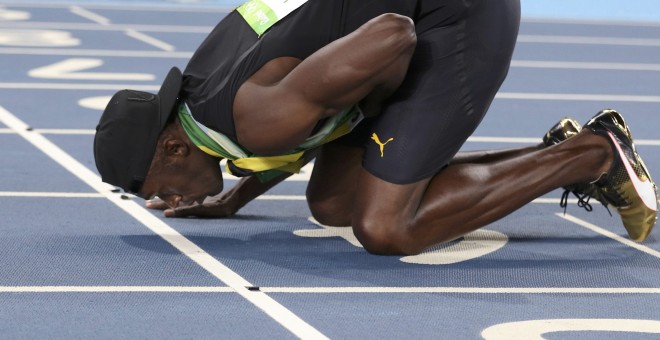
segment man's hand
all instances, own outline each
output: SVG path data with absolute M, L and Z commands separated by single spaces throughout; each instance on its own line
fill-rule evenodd
M 238 205 L 233 201 L 226 197 L 226 194 L 219 194 L 219 195 L 206 198 L 202 204 L 194 203 L 187 206 L 182 206 L 172 209 L 162 200 L 158 198 L 146 201 L 146 207 L 152 209 L 163 210 L 166 217 L 188 217 L 211 218 L 221 218 L 230 216 L 235 214 L 239 209 Z
M 146 208 L 153 209 L 163 210 L 166 217 L 188 217 L 211 218 L 221 218 L 231 216 L 237 213 L 241 208 L 254 199 L 290 176 L 290 173 L 284 173 L 266 183 L 262 183 L 254 176 L 244 177 L 231 189 L 218 195 L 205 198 L 201 205 L 196 203 L 186 206 L 180 206 L 176 208 L 170 208 L 165 202 L 158 198 L 146 201 Z M 309 152 L 307 161 L 311 160 L 316 152 Z

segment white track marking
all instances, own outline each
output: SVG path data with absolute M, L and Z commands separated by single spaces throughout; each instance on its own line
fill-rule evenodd
M 593 62 L 579 62 L 557 61 L 525 60 L 512 60 L 511 67 L 528 68 L 559 69 L 570 69 L 593 70 L 610 70 L 633 71 L 660 71 L 660 64 L 627 63 L 615 63 Z
M 4 191 L 0 191 L 0 197 L 29 197 L 78 198 L 94 198 L 105 197 L 104 195 L 95 193 L 82 193 L 60 192 L 26 192 Z M 261 195 L 254 200 L 275 201 L 306 201 L 305 195 Z M 319 234 L 320 229 L 313 229 L 315 230 L 303 231 L 299 231 L 299 236 L 310 237 L 317 237 L 342 236 L 338 234 L 334 236 L 333 232 L 328 231 L 328 236 L 323 233 Z M 556 198 L 537 198 L 530 203 L 543 204 L 560 204 L 560 199 Z M 568 204 L 577 204 L 577 199 L 569 199 Z M 332 230 L 337 229 L 345 230 L 345 227 L 327 227 Z M 135 195 L 123 194 L 131 198 L 135 198 Z M 313 223 L 320 225 L 317 221 L 309 220 Z M 356 246 L 362 246 L 355 239 Z M 346 240 L 353 244 L 352 240 Z
M 477 136 L 473 136 L 468 138 L 467 142 L 484 143 L 503 143 L 526 144 L 537 144 L 541 143 L 542 139 L 541 138 L 525 137 L 497 137 Z M 635 139 L 635 145 L 656 146 L 660 146 L 660 140 Z
M 660 96 L 634 95 L 599 94 L 581 94 L 559 93 L 532 93 L 510 92 L 500 92 L 495 97 L 499 99 L 534 100 L 563 101 L 580 101 L 631 102 L 660 103 Z
M 82 91 L 87 90 L 120 90 L 128 88 L 135 90 L 156 92 L 160 89 L 160 85 L 146 85 L 124 84 L 82 84 L 60 83 L 0 83 L 0 89 L 15 89 L 38 90 L 40 89 L 45 90 L 78 90 Z
M 598 20 L 594 19 L 592 20 L 575 19 L 567 18 L 563 19 L 557 18 L 522 18 L 522 22 L 546 24 L 564 24 L 586 26 L 611 26 L 618 27 L 616 26 L 631 27 L 660 27 L 660 23 L 652 21 L 643 21 L 633 20 L 629 21 L 617 20 L 616 21 L 610 20 Z
M 545 35 L 523 35 L 518 36 L 517 42 L 522 43 L 544 43 L 567 44 L 594 45 L 632 46 L 655 47 L 660 47 L 660 39 L 630 38 L 608 37 L 578 36 L 567 36 Z
M 85 193 L 63 192 L 28 192 L 18 191 L 20 192 L 12 191 L 0 191 L 0 197 L 33 197 L 37 198 L 41 197 L 46 198 L 102 198 L 107 196 L 99 193 Z M 279 201 L 305 201 L 306 199 L 304 195 L 263 195 L 256 198 L 256 200 Z M 133 195 L 122 193 L 124 195 L 130 198 L 137 198 Z
M 602 94 L 576 94 L 554 93 L 532 93 L 510 92 L 501 92 L 496 95 L 496 98 L 501 99 L 530 100 L 559 101 L 591 101 L 624 102 L 660 103 L 660 96 L 630 95 Z M 12 82 L 10 83 L 0 83 L 0 89 L 37 89 L 60 90 L 108 90 L 128 88 L 144 91 L 158 91 L 161 85 L 128 85 L 122 84 L 118 85 L 108 84 L 80 84 L 58 83 L 20 83 Z
M 155 38 L 148 35 L 132 29 L 130 29 L 125 32 L 127 36 L 131 37 L 138 40 L 168 52 L 173 52 L 175 49 L 175 47 L 167 43 Z
M 476 136 L 472 136 L 468 138 L 467 142 L 495 143 L 510 143 L 533 144 L 538 144 L 542 142 L 542 138 L 534 137 L 530 138 L 522 137 L 490 137 Z
M 509 239 L 507 235 L 497 231 L 484 229 L 480 229 L 471 232 L 463 236 L 461 240 L 452 244 L 444 244 L 434 246 L 419 255 L 401 257 L 400 261 L 406 263 L 432 265 L 447 265 L 467 261 L 490 254 L 502 248 L 507 244 Z
M 106 197 L 102 194 L 94 193 L 51 192 L 26 192 L 0 191 L 0 197 L 17 197 L 70 198 L 99 198 Z M 273 201 L 306 201 L 306 195 L 261 195 L 254 200 Z M 327 236 L 324 232 L 319 234 L 320 229 L 316 229 L 312 230 L 301 230 L 294 233 L 304 237 L 327 237 L 334 236 L 345 237 L 339 234 L 334 235 L 329 230 Z M 530 203 L 539 204 L 550 204 L 557 205 L 561 202 L 559 198 L 537 198 Z M 578 200 L 576 199 L 569 199 L 567 204 L 577 204 Z M 123 193 L 122 194 L 134 199 L 136 198 L 134 195 Z M 361 245 L 355 240 L 356 246 L 361 247 Z M 346 229 L 346 227 L 335 227 L 338 229 Z M 319 224 L 317 222 L 310 220 L 312 223 Z M 347 239 L 349 242 L 353 243 L 352 241 Z
M 101 198 L 106 197 L 99 193 L 80 193 L 58 192 L 0 192 L 0 197 L 22 197 L 45 198 Z
M 194 54 L 191 52 L 172 52 L 150 51 L 126 50 L 109 50 L 87 49 L 66 49 L 44 48 L 22 48 L 8 47 L 6 48 L 0 48 L 0 54 L 37 55 L 46 55 L 51 56 L 55 55 L 70 56 L 110 57 L 146 58 L 162 58 L 185 59 L 189 59 Z
M 55 30 L 43 30 L 21 29 L 0 29 L 0 46 L 11 46 L 7 48 L 17 48 L 21 49 L 26 48 L 30 49 L 39 48 L 55 48 L 79 46 L 82 42 L 73 36 L 70 32 Z
M 95 13 L 78 6 L 71 6 L 70 8 L 70 12 L 101 25 L 108 25 L 112 22 L 107 18 Z
M 118 73 L 96 72 L 80 72 L 82 71 L 96 68 L 104 64 L 103 59 L 91 58 L 70 58 L 52 64 L 32 69 L 28 73 L 29 76 L 34 78 L 49 79 L 82 80 L 94 80 L 98 81 L 109 80 L 134 81 L 151 81 L 155 80 L 155 75 L 146 73 Z
M 560 213 L 555 214 L 564 219 L 574 223 L 598 233 L 614 240 L 623 244 L 631 247 L 655 257 L 660 258 L 660 251 L 658 251 L 626 238 L 612 232 L 568 214 L 564 215 Z
M 541 138 L 533 137 L 499 137 L 477 136 L 473 136 L 468 138 L 467 142 L 476 143 L 484 143 L 529 144 L 537 144 L 542 142 Z M 34 129 L 35 132 L 46 134 L 78 135 L 94 135 L 96 130 L 90 129 Z M 635 145 L 640 146 L 640 145 L 647 146 L 660 146 L 660 140 L 635 139 Z M 0 128 L 0 134 L 13 134 L 16 133 L 12 130 L 4 128 Z
M 132 29 L 143 32 L 179 33 L 202 34 L 207 35 L 213 28 L 213 26 L 195 26 L 173 25 L 151 25 L 129 24 L 117 24 L 101 25 L 94 23 L 81 23 L 59 22 L 20 22 L 4 23 L 0 22 L 0 28 L 23 29 L 52 29 L 74 31 L 78 30 L 95 31 L 124 31 L 128 29 Z
M 317 294 L 353 294 L 357 293 L 376 294 L 424 294 L 429 293 L 452 294 L 577 294 L 585 295 L 592 294 L 660 294 L 660 288 L 600 287 L 582 287 L 578 288 L 572 287 L 536 287 L 532 288 L 518 287 L 259 287 L 259 291 L 266 293 Z M 105 293 L 128 292 L 156 292 L 179 293 L 218 293 L 235 292 L 231 287 L 176 286 L 0 286 L 0 293 Z
M 326 338 L 324 335 L 282 305 L 263 293 L 247 290 L 252 284 L 213 257 L 134 201 L 121 199 L 120 195 L 111 192 L 112 187 L 102 182 L 98 175 L 93 172 L 41 135 L 27 130 L 28 126 L 4 108 L 0 107 L 0 121 L 66 169 L 95 190 L 102 194 L 109 200 L 173 246 L 203 268 L 230 287 L 236 292 L 259 308 L 293 334 L 301 338 Z
M 305 201 L 306 197 L 303 195 L 262 195 L 258 197 L 255 199 L 260 200 L 271 200 L 296 201 Z
M 269 293 L 447 293 L 470 294 L 660 294 L 660 288 L 621 288 L 613 287 L 609 288 L 595 287 L 582 287 L 578 288 L 568 287 L 536 287 L 532 288 L 518 287 L 260 287 L 260 290 Z
M 15 21 L 22 21 L 29 20 L 31 16 L 30 12 L 13 10 L 4 8 L 5 7 L 0 7 L 0 22 Z
M 236 7 L 227 7 L 213 4 L 209 6 L 197 7 L 193 6 L 189 7 L 178 6 L 170 6 L 166 5 L 162 6 L 158 6 L 156 2 L 148 5 L 130 2 L 121 3 L 116 1 L 114 6 L 111 2 L 106 4 L 100 3 L 91 3 L 85 6 L 86 8 L 93 9 L 102 9 L 128 11 L 147 11 L 152 12 L 156 11 L 163 12 L 182 12 L 205 13 L 223 13 L 227 14 Z M 11 1 L 4 0 L 1 2 L 5 5 L 15 5 L 27 8 L 66 8 L 71 6 L 65 5 L 63 0 L 58 4 L 57 2 L 49 3 L 41 2 L 37 1 L 33 3 L 27 2 L 25 0 Z M 191 2 L 203 2 L 198 0 L 190 1 Z
M 309 217 L 308 221 L 322 228 L 295 230 L 294 229 L 293 234 L 300 237 L 315 238 L 340 237 L 354 246 L 360 248 L 364 248 L 361 244 L 357 239 L 354 234 L 350 226 L 339 227 L 329 226 L 324 225 L 320 223 L 313 217 Z
M 150 292 L 179 293 L 234 293 L 233 289 L 229 287 L 202 287 L 170 286 L 0 286 L 0 293 L 146 293 Z
M 418 255 L 401 257 L 400 261 L 405 263 L 431 265 L 444 265 L 453 264 L 466 261 L 489 254 L 498 250 L 508 243 L 508 237 L 501 232 L 483 229 L 468 233 L 455 243 L 438 245 L 431 247 L 424 252 Z M 311 229 L 294 230 L 293 234 L 300 237 L 317 238 L 340 237 L 356 247 L 363 248 L 350 227 L 336 227 L 323 225 L 310 216 L 308 220 L 321 228 Z
M 624 319 L 555 319 L 527 320 L 503 323 L 492 326 L 482 331 L 481 336 L 486 340 L 503 340 L 516 339 L 539 340 L 545 339 L 543 335 L 549 333 L 598 331 L 608 332 L 643 333 L 660 334 L 660 321 L 654 320 Z M 630 334 L 625 336 L 621 333 L 621 337 L 630 338 Z
M 44 134 L 68 135 L 93 135 L 95 134 L 95 130 L 91 129 L 34 129 L 34 132 Z
M 44 134 L 72 135 L 94 135 L 96 130 L 90 129 L 34 129 L 33 132 Z M 16 132 L 10 129 L 6 128 L 0 128 L 0 134 L 16 134 Z
M 78 105 L 84 108 L 101 111 L 105 109 L 110 100 L 111 100 L 112 96 L 97 96 L 95 97 L 89 97 L 83 98 L 78 101 Z

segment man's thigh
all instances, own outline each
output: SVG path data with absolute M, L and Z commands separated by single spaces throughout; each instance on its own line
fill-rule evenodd
M 391 183 L 404 184 L 414 183 L 433 176 L 448 164 L 482 120 L 507 73 L 518 30 L 517 9 L 515 5 L 500 8 L 499 3 L 484 2 L 464 19 L 451 25 L 432 28 L 418 34 L 417 46 L 405 79 L 397 91 L 384 103 L 383 111 L 367 133 L 370 138 L 365 145 L 364 168 L 377 177 Z

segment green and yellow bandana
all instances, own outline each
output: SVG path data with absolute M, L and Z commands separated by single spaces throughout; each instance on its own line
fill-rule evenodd
M 183 128 L 193 143 L 202 151 L 212 156 L 228 159 L 225 171 L 229 174 L 239 176 L 255 175 L 264 183 L 283 173 L 298 173 L 305 164 L 303 156 L 306 151 L 319 147 L 348 133 L 360 122 L 363 117 L 362 113 L 356 105 L 328 119 L 317 133 L 307 138 L 305 142 L 296 148 L 279 156 L 259 156 L 251 153 L 221 133 L 210 129 L 197 121 L 193 118 L 188 107 L 184 102 L 179 105 L 178 115 Z

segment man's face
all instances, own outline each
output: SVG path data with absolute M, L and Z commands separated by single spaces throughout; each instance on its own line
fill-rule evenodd
M 195 202 L 200 203 L 208 196 L 213 196 L 221 192 L 223 188 L 223 182 L 220 168 L 216 160 L 210 161 L 208 159 L 195 158 L 188 159 L 184 166 L 163 166 L 155 163 L 150 170 L 140 192 L 140 196 L 147 199 L 157 196 L 165 202 L 171 208 L 175 208 L 180 205 L 184 206 L 189 205 Z

